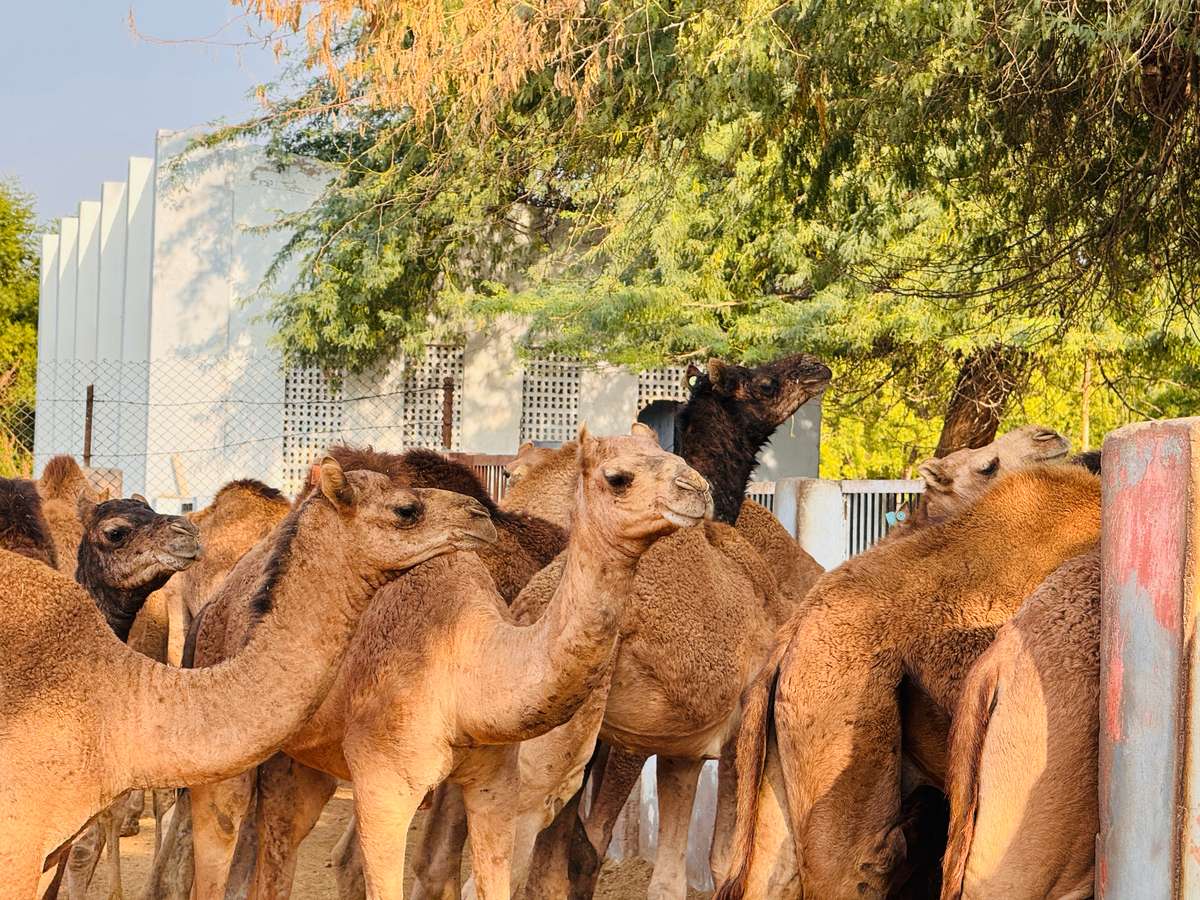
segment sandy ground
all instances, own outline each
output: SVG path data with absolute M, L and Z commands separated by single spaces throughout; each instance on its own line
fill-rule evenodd
M 343 832 L 352 811 L 352 801 L 349 789 L 342 787 L 326 807 L 318 823 L 301 848 L 296 880 L 292 896 L 298 900 L 338 900 L 333 872 L 328 863 L 330 851 Z M 154 822 L 147 807 L 147 815 L 142 817 L 140 834 L 121 840 L 121 859 L 124 896 L 130 900 L 140 900 L 145 886 L 153 848 Z M 645 897 L 651 870 L 649 863 L 635 859 L 617 863 L 608 859 L 603 870 L 596 895 L 597 900 L 638 900 Z M 88 893 L 88 900 L 109 900 L 109 875 L 106 860 L 102 859 Z M 689 891 L 688 900 L 702 900 L 711 894 Z M 414 822 L 412 834 L 420 824 L 419 819 Z

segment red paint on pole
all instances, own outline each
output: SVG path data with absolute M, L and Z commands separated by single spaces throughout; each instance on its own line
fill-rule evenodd
M 1105 710 L 1104 723 L 1106 735 L 1112 742 L 1120 742 L 1123 737 L 1121 709 L 1124 674 L 1124 665 L 1120 650 L 1122 642 L 1118 624 L 1114 622 L 1109 625 L 1110 646 L 1117 650 L 1108 658 L 1107 675 L 1104 691 L 1104 706 Z

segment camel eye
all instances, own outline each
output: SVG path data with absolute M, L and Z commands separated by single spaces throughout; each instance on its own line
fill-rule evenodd
M 407 526 L 412 525 L 419 521 L 421 517 L 421 505 L 415 501 L 394 506 L 393 511 L 402 526 Z
M 995 475 L 999 469 L 999 458 L 995 456 L 987 466 L 979 470 L 979 474 L 988 477 Z
M 758 383 L 758 389 L 761 394 L 769 398 L 775 396 L 778 392 L 778 385 L 776 381 L 772 379 L 766 379 Z
M 104 528 L 104 536 L 110 543 L 117 544 L 123 542 L 128 536 L 131 530 L 128 526 L 122 525 L 115 525 Z
M 632 483 L 634 479 L 633 474 L 628 472 L 620 471 L 619 472 L 605 473 L 605 478 L 608 484 L 613 490 L 622 491 L 629 487 Z

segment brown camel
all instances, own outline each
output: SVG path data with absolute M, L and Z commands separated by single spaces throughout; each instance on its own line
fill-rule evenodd
M 206 508 L 187 516 L 199 530 L 204 553 L 200 561 L 170 583 L 165 590 L 170 626 L 170 647 L 168 658 L 175 665 L 179 665 L 184 640 L 191 622 L 217 586 L 247 551 L 270 534 L 291 508 L 291 504 L 281 492 L 254 479 L 243 479 L 224 484 Z
M 127 788 L 163 786 L 219 778 L 263 759 L 309 717 L 332 680 L 358 618 L 375 588 L 402 569 L 458 547 L 470 547 L 495 535 L 485 510 L 472 500 L 444 492 L 402 490 L 372 472 L 345 475 L 334 460 L 322 464 L 322 490 L 289 515 L 276 532 L 268 564 L 256 578 L 251 604 L 261 621 L 245 649 L 230 664 L 199 672 L 167 668 L 129 650 L 113 637 L 93 603 L 78 586 L 33 560 L 0 550 L 0 575 L 9 593 L 0 614 L 0 864 L 8 896 L 34 897 L 45 858 Z M 35 798 L 41 815 L 32 818 L 23 814 Z
M 662 535 L 697 522 L 712 509 L 706 482 L 682 462 L 643 436 L 592 439 L 583 432 L 577 445 L 580 467 L 572 531 L 553 596 L 543 615 L 526 628 L 514 625 L 485 565 L 468 555 L 417 568 L 375 597 L 337 685 L 316 717 L 285 749 L 289 757 L 354 783 L 368 889 L 372 897 L 399 897 L 408 822 L 426 793 L 448 778 L 461 786 L 470 823 L 473 861 L 484 897 L 508 897 L 512 802 L 517 787 L 516 742 L 544 732 L 568 718 L 589 695 L 611 656 L 621 601 L 638 558 Z M 197 896 L 209 896 L 201 887 L 201 844 L 197 842 Z M 210 651 L 197 641 L 197 661 Z M 198 811 L 203 799 L 198 790 L 192 799 Z
M 950 734 L 947 786 L 951 801 L 950 839 L 944 860 L 943 900 L 1070 898 L 1084 900 L 1094 895 L 1095 837 L 1099 828 L 1098 801 L 1100 566 L 1098 551 L 1094 550 L 1066 562 L 1041 584 L 973 666 L 964 683 Z
M 788 837 L 759 827 L 760 794 L 782 789 L 804 895 L 823 898 L 884 897 L 903 875 L 906 847 L 901 815 L 901 730 L 898 691 L 904 678 L 917 685 L 937 716 L 924 728 L 905 729 L 904 752 L 932 779 L 944 783 L 945 725 L 969 668 L 1023 601 L 1058 565 L 1093 546 L 1099 534 L 1099 482 L 1093 475 L 1073 466 L 1037 467 L 1005 476 L 963 515 L 873 548 L 822 577 L 781 637 L 769 663 L 747 693 L 737 746 L 738 790 L 733 875 L 717 893 L 721 900 L 765 896 L 775 860 L 771 856 Z
M 612 823 L 630 788 L 640 759 L 657 752 L 662 774 L 659 849 L 651 896 L 683 896 L 687 825 L 697 778 L 704 759 L 718 757 L 726 739 L 735 732 L 739 692 L 765 658 L 772 634 L 822 571 L 768 512 L 741 499 L 759 451 L 776 428 L 804 402 L 825 389 L 830 371 L 811 356 L 799 355 L 751 370 L 712 359 L 705 374 L 694 368 L 687 373 L 693 395 L 679 416 L 682 455 L 713 484 L 717 516 L 730 524 L 712 523 L 701 532 L 677 534 L 660 542 L 639 562 L 633 595 L 627 603 L 610 691 L 596 694 L 571 723 L 522 747 L 522 800 L 518 814 L 518 848 L 526 846 L 578 789 L 598 731 L 613 748 L 583 843 L 566 844 L 576 829 L 568 820 L 539 841 L 528 889 L 531 895 L 553 897 L 566 895 L 567 857 L 590 856 L 592 872 L 610 839 Z M 531 503 L 530 510 L 543 515 L 562 508 L 563 455 L 535 451 L 504 504 Z M 520 616 L 535 615 L 553 575 L 536 577 L 513 610 Z M 521 884 L 529 861 L 518 854 L 514 883 Z M 778 587 L 777 572 L 787 578 L 787 590 Z

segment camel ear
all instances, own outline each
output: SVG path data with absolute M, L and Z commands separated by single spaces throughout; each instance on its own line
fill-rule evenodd
M 709 378 L 715 389 L 720 390 L 723 386 L 723 379 L 727 368 L 725 363 L 721 360 L 717 358 L 710 358 L 707 363 L 707 369 Z
M 930 459 L 922 463 L 918 468 L 918 473 L 927 483 L 942 486 L 950 484 L 953 479 L 948 476 L 939 460 L 935 459 Z
M 349 484 L 339 463 L 332 457 L 326 456 L 320 464 L 320 488 L 324 496 L 339 509 L 348 509 L 354 506 L 356 499 L 355 489 Z
M 657 446 L 659 444 L 658 433 L 651 427 L 644 423 L 635 421 L 631 426 L 630 435 L 644 437 L 654 441 Z
M 526 441 L 520 445 L 516 452 L 515 457 L 518 459 L 535 449 L 533 441 Z
M 150 506 L 146 498 L 142 495 L 138 493 L 135 493 L 131 495 L 130 499 L 134 501 L 139 502 L 147 506 Z
M 308 483 L 309 487 L 318 487 L 321 483 L 321 473 L 322 471 L 320 463 L 313 463 L 310 468 Z
M 591 436 L 585 423 L 581 423 L 576 441 L 577 447 L 576 451 L 578 464 L 581 472 L 587 472 L 590 468 L 594 459 L 598 443 L 597 439 Z
M 82 492 L 77 496 L 76 503 L 76 507 L 78 516 L 81 522 L 86 523 L 88 522 L 97 505 L 93 499 L 89 492 Z
M 693 363 L 689 363 L 684 374 L 682 381 L 683 387 L 686 391 L 690 391 L 695 385 L 697 380 L 702 373 L 700 368 Z

